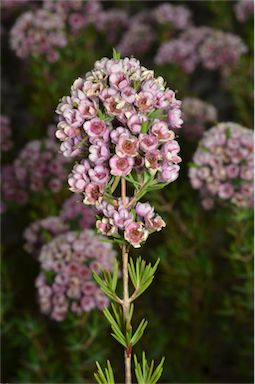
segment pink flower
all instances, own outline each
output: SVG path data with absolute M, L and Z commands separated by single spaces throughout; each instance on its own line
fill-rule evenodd
M 128 86 L 128 81 L 124 73 L 122 72 L 118 72 L 116 73 L 112 73 L 109 78 L 109 80 L 110 86 L 111 86 L 120 90 L 122 90 Z
M 136 95 L 136 101 L 135 103 L 138 108 L 143 112 L 148 112 L 152 110 L 154 106 L 154 100 L 153 95 L 151 92 L 147 91 L 142 91 Z
M 233 195 L 234 191 L 233 186 L 229 183 L 224 183 L 226 184 L 221 184 L 219 188 L 219 197 L 223 199 L 228 199 Z
M 143 152 L 151 151 L 157 148 L 158 146 L 158 140 L 157 136 L 150 134 L 140 134 L 139 137 L 139 143 L 141 150 L 145 151 Z
M 76 164 L 73 169 L 71 174 L 69 175 L 68 179 L 68 183 L 70 187 L 70 190 L 77 193 L 85 192 L 85 188 L 89 182 L 89 179 L 87 174 L 88 168 L 88 162 L 84 161 L 84 162 L 80 164 Z
M 83 311 L 88 312 L 92 310 L 92 309 L 96 307 L 96 304 L 94 299 L 90 296 L 84 296 L 81 301 L 81 309 L 82 307 Z
M 96 183 L 97 184 L 106 184 L 109 178 L 109 169 L 101 165 L 97 165 L 94 169 L 90 168 L 88 171 L 89 176 L 92 182 Z
M 139 222 L 139 223 L 134 222 L 129 224 L 125 227 L 124 236 L 124 237 L 134 248 L 138 248 L 140 247 L 142 242 L 146 240 L 148 236 L 148 231 L 144 228 L 143 224 Z
M 134 103 L 135 99 L 135 92 L 134 88 L 133 88 L 129 86 L 128 86 L 123 89 L 122 89 L 121 93 L 121 97 L 128 103 Z
M 127 125 L 132 133 L 135 134 L 136 134 L 140 133 L 141 129 L 141 127 L 142 121 L 146 121 L 147 119 L 147 117 L 143 115 L 139 114 L 133 114 L 128 118 L 127 123 Z
M 161 170 L 159 177 L 160 181 L 169 183 L 174 181 L 178 178 L 179 172 L 180 167 L 177 165 L 171 164 L 173 165 L 167 164 L 169 163 L 164 163 Z
M 85 131 L 89 136 L 93 138 L 102 137 L 107 129 L 106 125 L 104 121 L 99 119 L 100 118 L 94 118 L 90 120 L 85 122 L 83 127 Z
M 154 213 L 154 208 L 148 203 L 142 203 L 138 202 L 136 205 L 136 212 L 138 216 L 145 218 L 149 218 L 153 217 Z
M 164 226 L 165 228 L 166 224 L 162 218 L 161 216 L 157 215 L 153 217 L 146 217 L 145 224 L 146 228 L 153 231 L 160 231 Z
M 68 125 L 72 128 L 77 128 L 81 127 L 84 121 L 84 119 L 78 110 L 70 109 L 65 109 L 63 113 L 63 117 Z
M 88 99 L 84 99 L 82 100 L 81 100 L 78 106 L 78 110 L 82 116 L 86 119 L 96 118 L 95 117 L 97 112 L 97 107 L 96 103 L 91 101 Z
M 156 170 L 159 169 L 159 162 L 161 159 L 161 152 L 158 150 L 152 150 L 154 151 L 150 151 L 145 154 L 145 166 L 150 169 L 152 170 Z
M 133 157 L 137 156 L 138 152 L 139 143 L 136 137 L 130 137 L 125 135 L 121 135 L 119 139 L 118 143 L 116 147 L 116 154 L 120 157 L 124 157 L 128 156 Z
M 119 141 L 120 136 L 123 135 L 129 136 L 129 132 L 128 129 L 127 129 L 123 127 L 117 127 L 116 129 L 112 130 L 110 134 L 111 140 L 114 144 L 117 144 Z
M 181 128 L 182 123 L 183 125 L 183 120 L 181 118 L 181 110 L 179 109 L 173 109 L 168 112 L 168 117 L 169 125 L 170 125 L 172 129 L 176 129 Z
M 161 150 L 163 158 L 167 161 L 177 163 L 181 161 L 181 160 L 177 154 L 179 153 L 180 149 L 180 147 L 177 141 L 173 140 L 172 140 L 170 141 L 169 141 L 163 145 Z
M 89 156 L 88 156 L 90 161 L 96 164 L 101 164 L 105 162 L 109 157 L 110 155 L 109 150 L 104 141 L 99 139 L 95 139 L 95 141 L 93 141 L 93 146 L 92 144 L 89 148 Z
M 131 171 L 134 163 L 134 159 L 130 157 L 120 157 L 116 155 L 114 155 L 110 160 L 109 165 L 110 163 L 111 173 L 112 175 L 119 176 L 127 176 Z
M 116 226 L 111 224 L 109 219 L 108 218 L 104 218 L 101 220 L 97 220 L 96 225 L 96 227 L 100 233 L 104 234 L 102 235 L 110 236 L 115 233 L 117 232 L 117 230 Z
M 103 196 L 103 186 L 99 184 L 89 183 L 85 188 L 84 194 L 85 198 L 84 199 L 84 203 L 88 205 L 94 205 L 99 202 L 100 202 Z
M 169 140 L 173 140 L 175 136 L 174 132 L 168 129 L 168 124 L 164 121 L 157 120 L 152 126 L 151 131 L 154 135 L 158 137 L 158 139 L 160 142 L 164 142 Z
M 124 229 L 128 224 L 132 222 L 133 216 L 131 212 L 126 209 L 121 207 L 117 210 L 119 211 L 115 211 L 113 217 L 113 221 L 114 225 L 121 229 Z

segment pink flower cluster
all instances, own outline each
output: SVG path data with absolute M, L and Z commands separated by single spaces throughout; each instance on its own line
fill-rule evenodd
M 0 115 L 0 140 L 1 150 L 5 152 L 10 150 L 13 146 L 13 143 L 11 139 L 12 132 L 11 131 L 10 120 L 7 116 L 3 115 Z
M 180 128 L 182 123 L 180 107 L 180 102 L 176 99 L 173 91 L 165 87 L 163 78 L 154 76 L 154 72 L 141 66 L 139 61 L 134 58 L 114 59 L 103 58 L 95 63 L 94 69 L 85 75 L 85 79 L 80 78 L 76 80 L 71 88 L 71 95 L 63 97 L 56 111 L 61 116 L 57 128 L 56 136 L 62 141 L 60 149 L 65 156 L 75 156 L 78 152 L 83 154 L 84 159 L 74 165 L 72 172 L 69 176 L 68 181 L 71 191 L 84 195 L 84 204 L 99 205 L 104 199 L 108 184 L 115 177 L 126 177 L 133 171 L 135 175 L 150 174 L 159 182 L 166 183 L 173 182 L 178 176 L 180 159 L 179 155 L 180 147 L 175 139 L 175 135 L 172 129 Z
M 217 120 L 217 112 L 216 108 L 212 105 L 205 102 L 197 98 L 185 98 L 182 103 L 182 107 L 183 119 L 184 123 L 182 128 L 182 132 L 186 138 L 191 140 L 200 138 L 202 136 L 207 124 L 211 123 L 215 123 Z
M 102 11 L 98 13 L 96 21 L 95 26 L 99 31 L 104 32 L 105 35 L 110 43 L 114 43 L 118 39 L 119 35 L 123 29 L 127 26 L 129 22 L 129 18 L 127 12 L 123 10 L 119 9 L 114 9 L 113 7 L 113 9 Z
M 64 28 L 65 27 L 63 19 L 56 13 L 51 12 L 44 9 L 40 9 L 33 11 L 29 11 L 22 14 L 16 21 L 10 32 L 10 43 L 11 47 L 16 53 L 19 58 L 26 58 L 30 56 L 37 57 L 43 55 L 50 62 L 56 61 L 59 57 L 58 49 L 65 46 L 67 43 Z
M 94 225 L 96 220 L 96 216 L 95 211 L 91 208 L 83 204 L 81 195 L 73 195 L 67 199 L 64 203 L 61 209 L 60 214 L 60 218 L 65 222 L 71 224 L 74 222 L 78 222 L 80 229 L 85 229 L 89 228 Z
M 44 219 L 35 221 L 30 224 L 25 230 L 23 234 L 25 241 L 24 249 L 29 253 L 34 256 L 38 256 L 38 254 L 43 245 L 56 236 L 63 233 L 68 231 L 68 225 L 64 223 L 60 217 L 54 216 L 50 216 Z
M 252 0 L 239 0 L 236 4 L 235 2 L 234 8 L 235 14 L 238 21 L 243 23 L 243 22 L 247 21 L 250 16 L 253 15 L 254 15 L 254 1 Z
M 165 2 L 153 9 L 152 13 L 154 18 L 157 23 L 162 24 L 168 24 L 172 25 L 175 29 L 179 30 L 183 30 L 187 28 L 191 25 L 191 14 L 190 10 L 186 7 L 181 5 L 178 6 Z
M 48 139 L 43 140 L 35 140 L 27 143 L 25 147 L 21 151 L 12 164 L 9 164 L 2 167 L 2 183 L 1 187 L 3 200 L 6 202 L 15 202 L 19 204 L 25 204 L 27 201 L 29 193 L 33 193 L 40 192 L 47 189 L 54 193 L 60 192 L 66 180 L 67 175 L 66 164 L 68 160 L 58 153 L 59 148 L 55 141 Z
M 71 30 L 72 33 L 75 33 L 86 27 L 89 23 L 95 23 L 101 11 L 101 5 L 98 1 L 94 0 L 90 0 L 86 1 L 82 0 L 43 0 L 43 8 L 49 11 L 54 12 L 62 18 L 65 23 L 65 26 L 68 26 Z
M 98 273 L 102 270 L 112 270 L 115 254 L 110 243 L 102 243 L 100 237 L 90 230 L 85 230 L 81 232 L 68 232 L 57 237 L 47 244 L 43 246 L 39 256 L 39 260 L 41 265 L 41 271 L 36 280 L 36 286 L 38 290 L 39 303 L 42 313 L 46 314 L 51 318 L 57 321 L 61 321 L 65 319 L 68 313 L 79 315 L 85 312 L 89 312 L 95 308 L 102 309 L 108 304 L 108 300 L 101 291 L 92 278 L 92 270 Z
M 150 49 L 152 45 L 155 40 L 156 36 L 150 24 L 132 22 L 130 27 L 123 35 L 118 45 L 118 49 L 122 55 L 129 55 L 133 54 L 138 55 L 142 55 L 146 53 Z
M 113 235 L 117 235 L 119 231 L 123 231 L 123 236 L 125 240 L 131 244 L 134 248 L 138 248 L 147 238 L 149 234 L 162 229 L 166 225 L 163 219 L 159 215 L 154 212 L 154 208 L 147 202 L 143 203 L 137 202 L 133 209 L 128 208 L 123 205 L 119 198 L 118 207 L 104 201 L 97 207 L 99 213 L 101 213 L 104 217 L 96 222 L 96 226 L 99 232 L 107 236 Z
M 247 49 L 239 36 L 205 27 L 193 27 L 184 32 L 177 38 L 162 43 L 156 55 L 155 60 L 156 64 L 161 65 L 171 63 L 178 64 L 185 72 L 190 73 L 194 71 L 200 63 L 205 69 L 212 70 L 221 69 L 224 71 L 232 69 L 239 61 L 241 56 L 246 53 Z
M 203 206 L 208 209 L 211 208 L 216 200 L 220 200 L 229 201 L 239 207 L 250 207 L 253 203 L 253 131 L 231 122 L 221 123 L 207 131 L 200 142 L 193 158 L 193 163 L 189 171 L 189 175 L 192 187 L 200 190 L 202 199 Z

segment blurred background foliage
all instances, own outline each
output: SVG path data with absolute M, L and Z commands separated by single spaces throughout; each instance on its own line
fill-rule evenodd
M 251 210 L 238 210 L 228 206 L 206 211 L 201 207 L 197 192 L 192 190 L 187 175 L 187 166 L 197 145 L 180 137 L 183 161 L 179 181 L 148 197 L 168 224 L 162 233 L 153 235 L 139 252 L 147 260 L 162 259 L 152 287 L 137 303 L 135 323 L 145 315 L 149 320 L 149 326 L 138 348 L 145 349 L 149 358 L 158 358 L 161 354 L 167 357 L 161 382 L 200 383 L 252 383 L 253 339 L 253 216 Z M 24 207 L 14 205 L 2 216 L 2 378 L 1 382 L 36 383 L 54 382 L 77 383 L 91 382 L 96 360 L 102 361 L 109 357 L 118 377 L 122 377 L 122 351 L 109 336 L 109 329 L 101 313 L 95 311 L 78 319 L 71 316 L 62 323 L 53 322 L 40 314 L 36 299 L 34 283 L 39 268 L 36 261 L 24 251 L 22 233 L 31 221 L 55 213 L 58 196 L 51 205 L 50 193 L 44 196 L 36 196 Z M 71 36 L 69 44 L 61 50 L 61 58 L 55 63 L 48 63 L 41 58 L 25 61 L 18 60 L 8 46 L 8 30 L 18 15 L 14 14 L 1 22 L 5 28 L 2 34 L 2 113 L 11 116 L 15 146 L 11 152 L 2 156 L 2 163 L 9 162 L 28 140 L 45 137 L 46 127 L 53 122 L 54 111 L 60 97 L 67 94 L 74 79 L 86 73 L 98 58 L 112 55 L 112 47 L 106 39 L 104 33 L 100 33 L 91 26 L 77 35 Z M 145 66 L 154 67 L 157 74 L 162 75 L 171 87 L 178 90 L 178 98 L 194 96 L 210 102 L 218 109 L 219 121 L 234 121 L 250 128 L 253 126 L 252 74 L 253 62 L 253 19 L 241 25 L 235 20 L 232 1 L 177 1 L 193 11 L 195 25 L 205 25 L 238 34 L 250 49 L 241 59 L 240 63 L 227 79 L 214 72 L 196 70 L 193 74 L 186 74 L 176 65 L 155 66 L 149 55 L 141 58 Z M 106 9 L 123 8 L 134 14 L 139 11 L 156 6 L 157 1 L 107 1 L 102 3 Z M 68 196 L 67 188 L 62 194 Z

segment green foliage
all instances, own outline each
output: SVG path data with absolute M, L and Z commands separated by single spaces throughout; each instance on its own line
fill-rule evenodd
M 105 374 L 103 371 L 98 362 L 96 362 L 97 368 L 98 368 L 98 372 L 94 374 L 95 379 L 96 379 L 99 384 L 115 384 L 115 381 L 113 371 L 109 361 L 107 359 L 107 366 L 105 369 Z
M 136 355 L 134 355 L 135 371 L 136 376 L 138 384 L 156 384 L 160 378 L 162 374 L 163 370 L 164 358 L 162 358 L 162 359 L 158 366 L 154 368 L 154 361 L 152 361 L 149 365 L 146 359 L 145 353 L 143 351 L 142 356 L 142 363 L 140 364 L 137 359 Z
M 96 281 L 99 285 L 104 293 L 111 299 L 117 302 L 121 302 L 120 298 L 117 296 L 116 292 L 118 277 L 119 268 L 117 259 L 115 257 L 114 262 L 114 267 L 113 274 L 112 274 L 108 271 L 103 271 L 103 278 L 99 276 L 96 272 L 93 272 L 93 276 Z

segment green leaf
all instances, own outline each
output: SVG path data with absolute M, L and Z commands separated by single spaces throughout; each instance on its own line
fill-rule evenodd
M 98 362 L 96 362 L 96 367 L 97 365 L 98 372 L 94 374 L 94 376 L 96 380 L 99 384 L 115 384 L 115 381 L 113 371 L 110 363 L 107 359 L 107 367 L 105 367 L 105 374 L 103 371 Z
M 121 57 L 121 56 L 120 52 L 116 51 L 115 47 L 114 49 L 113 47 L 113 59 L 119 61 Z
M 142 320 L 133 336 L 132 335 L 131 342 L 132 346 L 134 346 L 140 339 L 141 338 L 148 323 L 145 319 L 142 319 Z
M 146 132 L 150 129 L 149 128 L 150 125 L 148 121 L 142 121 L 141 128 L 141 133 L 148 133 Z
M 161 360 L 161 361 L 154 371 L 154 361 L 152 361 L 149 365 L 146 359 L 145 353 L 143 351 L 142 356 L 142 363 L 140 364 L 135 354 L 134 356 L 135 372 L 138 384 L 156 384 L 160 378 L 163 372 L 164 356 Z

